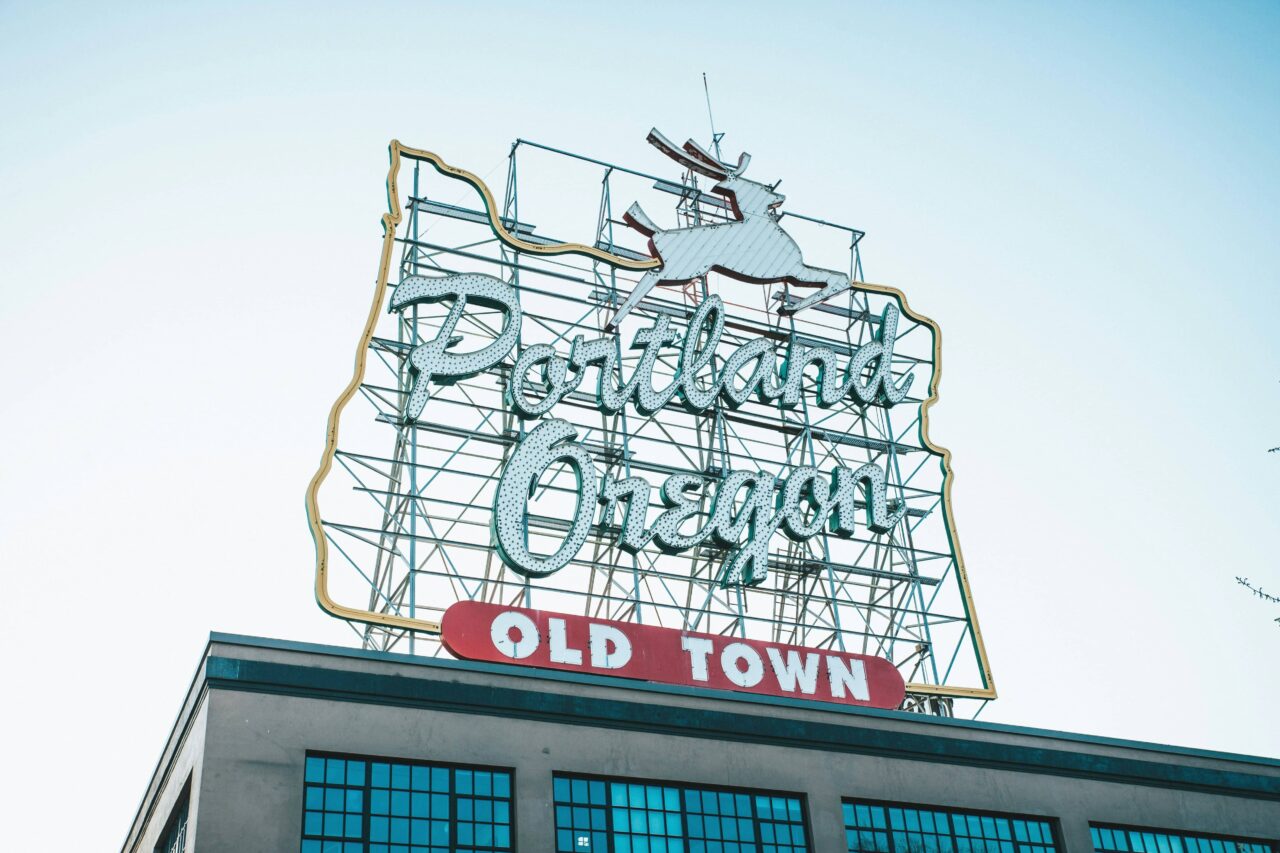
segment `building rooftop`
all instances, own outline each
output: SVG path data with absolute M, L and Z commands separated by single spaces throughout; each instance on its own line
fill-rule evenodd
M 1115 783 L 1254 801 L 1280 801 L 1280 760 L 1269 758 L 992 723 L 732 692 L 642 682 L 629 679 L 213 633 L 132 826 L 125 850 L 133 849 L 170 777 L 175 761 L 210 693 L 256 694 L 378 706 L 583 727 L 595 729 L 674 736 L 748 746 L 782 747 L 796 755 L 822 753 L 874 756 L 889 760 Z

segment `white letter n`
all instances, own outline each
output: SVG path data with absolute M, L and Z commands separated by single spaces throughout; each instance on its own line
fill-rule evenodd
M 847 662 L 841 658 L 828 655 L 826 659 L 828 667 L 832 695 L 836 698 L 843 698 L 846 694 L 846 687 L 854 699 L 862 701 L 869 701 L 870 699 L 864 664 L 859 660 L 852 660 Z

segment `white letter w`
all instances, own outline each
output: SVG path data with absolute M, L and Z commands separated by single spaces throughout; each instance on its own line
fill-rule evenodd
M 781 689 L 791 692 L 795 692 L 797 680 L 802 693 L 811 695 L 815 693 L 819 659 L 819 655 L 814 653 L 806 653 L 803 667 L 800 662 L 800 654 L 794 650 L 788 650 L 785 665 L 777 649 L 766 647 L 767 654 Z

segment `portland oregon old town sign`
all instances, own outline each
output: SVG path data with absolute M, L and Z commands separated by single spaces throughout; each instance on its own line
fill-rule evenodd
M 656 173 L 520 139 L 509 149 L 503 190 L 431 152 L 391 143 L 382 253 L 350 380 L 330 412 L 322 461 L 305 497 L 316 550 L 315 596 L 325 610 L 350 622 L 367 647 L 818 702 L 949 713 L 955 699 L 988 700 L 995 694 L 952 515 L 950 454 L 930 440 L 928 415 L 940 380 L 940 332 L 895 289 L 862 281 L 862 230 L 793 211 L 776 178 L 746 153 L 725 156 L 721 137 L 677 144 L 656 129 L 648 133 Z M 839 208 L 816 187 L 809 202 Z

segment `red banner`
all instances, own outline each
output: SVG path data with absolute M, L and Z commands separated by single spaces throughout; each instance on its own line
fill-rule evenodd
M 906 693 L 903 678 L 892 664 L 884 658 L 608 620 L 464 600 L 447 608 L 442 621 L 442 643 L 454 655 L 459 658 L 606 675 L 656 682 L 890 709 L 899 707 Z

